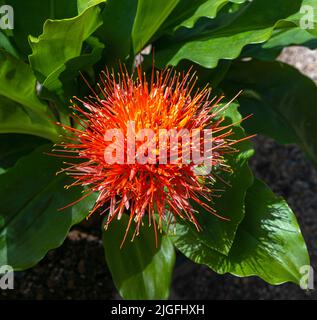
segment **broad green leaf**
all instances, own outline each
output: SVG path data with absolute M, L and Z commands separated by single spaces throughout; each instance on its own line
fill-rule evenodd
M 72 225 L 82 220 L 88 213 L 92 205 L 93 198 L 86 198 L 78 207 L 74 206 L 61 211 L 57 210 L 82 197 L 81 188 L 65 190 L 64 185 L 69 184 L 69 178 L 64 175 L 55 175 L 62 165 L 62 160 L 43 153 L 50 151 L 51 146 L 47 145 L 39 148 L 31 154 L 19 160 L 16 165 L 0 176 L 1 193 L 0 198 L 1 203 L 0 212 L 0 265 L 10 265 L 16 270 L 23 270 L 31 267 L 41 260 L 48 251 L 61 245 Z
M 238 226 L 244 218 L 244 204 L 246 192 L 253 182 L 253 176 L 248 166 L 248 159 L 254 153 L 248 141 L 243 141 L 234 146 L 240 152 L 226 156 L 227 163 L 232 169 L 232 173 L 217 172 L 216 183 L 212 188 L 216 190 L 223 190 L 216 192 L 218 197 L 214 197 L 212 202 L 208 203 L 212 208 L 216 209 L 218 214 L 231 220 L 223 220 L 213 215 L 198 205 L 193 202 L 192 206 L 200 213 L 195 216 L 202 229 L 199 233 L 191 222 L 179 221 L 179 223 L 187 225 L 196 238 L 203 242 L 207 246 L 223 254 L 227 255 L 229 252 L 233 243 Z M 237 105 L 233 103 L 226 110 L 227 125 L 240 121 L 241 117 L 237 110 Z M 237 123 L 233 128 L 235 134 L 230 137 L 231 139 L 238 140 L 246 136 L 240 126 Z M 220 176 L 222 180 L 217 179 L 217 176 Z M 227 185 L 221 181 L 227 181 Z
M 201 5 L 197 6 L 195 11 L 193 15 L 181 23 L 178 27 L 182 26 L 188 28 L 192 28 L 195 24 L 199 18 L 204 17 L 211 19 L 215 18 L 219 10 L 225 5 L 230 2 L 239 3 L 243 3 L 247 0 L 231 0 L 233 1 L 227 0 L 203 0 L 205 1 L 201 1 Z M 187 4 L 187 9 L 188 11 L 188 6 L 192 6 L 195 5 L 195 2 L 191 1 Z M 183 0 L 183 2 L 187 2 L 185 1 Z
M 29 65 L 15 58 L 3 51 L 0 51 L 0 95 L 12 100 L 36 112 L 45 112 L 46 108 L 44 104 L 40 101 L 36 95 L 36 79 Z
M 30 53 L 30 47 L 28 41 L 28 35 L 37 36 L 42 32 L 44 22 L 48 19 L 61 19 L 73 17 L 77 14 L 77 7 L 76 0 L 40 0 L 42 1 L 34 0 L 23 1 L 19 0 L 6 0 L 6 5 L 11 5 L 14 9 L 14 21 L 13 38 L 18 48 L 26 55 Z
M 132 34 L 134 53 L 136 54 L 143 49 L 151 38 L 167 18 L 172 11 L 176 6 L 180 0 L 138 0 L 138 4 L 137 9 L 135 20 L 133 27 Z
M 78 12 L 79 14 L 83 12 L 88 8 L 102 3 L 104 3 L 108 0 L 77 0 L 77 4 Z
M 71 60 L 80 56 L 82 51 L 83 43 L 102 23 L 100 16 L 100 10 L 97 5 L 89 8 L 82 13 L 74 18 L 59 20 L 47 20 L 44 25 L 43 33 L 37 38 L 33 37 L 29 37 L 32 53 L 29 57 L 30 64 L 35 71 L 40 82 L 44 82 L 47 78 L 52 77 L 55 79 L 65 70 L 65 64 Z M 90 60 L 91 56 L 86 58 Z
M 300 10 L 289 17 L 287 20 L 292 22 L 296 24 L 307 31 L 317 36 L 317 2 L 314 0 L 302 0 L 302 5 Z
M 116 286 L 121 296 L 125 299 L 168 299 L 171 280 L 175 258 L 174 246 L 168 237 L 160 234 L 158 246 L 155 245 L 154 232 L 153 227 L 144 226 L 140 228 L 140 234 L 134 238 L 134 242 L 131 242 L 134 224 L 132 224 L 126 240 L 121 250 L 120 245 L 123 239 L 129 218 L 125 213 L 120 220 L 114 219 L 110 224 L 108 229 L 103 231 L 103 241 L 106 260 Z
M 101 42 L 105 44 L 106 48 L 103 61 L 101 61 L 100 68 L 103 68 L 106 63 L 109 66 L 114 67 L 118 64 L 118 60 L 123 61 L 130 56 L 132 44 L 132 30 L 137 8 L 137 0 L 107 0 L 104 8 L 101 14 L 102 18 L 103 24 L 95 33 Z M 131 57 L 132 61 L 135 57 Z
M 196 15 L 196 11 L 199 10 L 200 6 L 204 5 L 206 2 L 206 0 L 199 0 L 195 1 L 189 0 L 179 0 L 178 3 L 174 9 L 168 17 L 161 26 L 157 33 L 160 35 L 165 33 L 169 33 L 176 30 L 177 29 L 182 26 L 182 23 L 184 23 L 188 20 L 189 20 Z
M 16 163 L 18 159 L 30 153 L 39 146 L 48 142 L 47 140 L 35 136 L 18 134 L 0 134 L 0 167 L 7 169 L 7 168 L 11 167 Z
M 218 13 L 223 7 L 229 3 L 234 4 L 243 4 L 247 0 L 198 0 L 194 1 L 190 0 L 180 0 L 175 8 L 165 21 L 161 27 L 159 33 L 169 33 L 169 31 L 174 31 L 182 27 L 193 28 L 194 26 L 200 18 L 207 18 L 212 19 L 216 17 Z
M 169 34 L 178 29 L 182 27 L 192 28 L 195 24 L 200 18 L 215 18 L 217 14 L 225 5 L 229 3 L 233 3 L 240 4 L 245 2 L 245 0 L 198 0 L 194 1 L 190 0 L 179 0 L 178 3 L 174 9 L 158 30 L 153 37 L 153 40 L 158 39 L 161 35 L 165 34 Z
M 79 74 L 79 71 L 84 71 L 86 67 L 90 67 L 96 63 L 101 57 L 104 46 L 97 38 L 91 37 L 88 40 L 91 45 L 90 52 L 84 53 L 77 57 L 71 59 L 49 75 L 44 81 L 43 86 L 50 91 L 56 93 L 63 100 L 69 101 L 70 98 L 77 94 L 77 90 L 76 86 L 77 82 L 77 78 Z
M 180 226 L 177 231 L 177 235 L 173 239 L 177 248 L 190 259 L 197 263 L 205 264 L 219 274 L 230 273 L 237 276 L 258 276 L 270 284 L 278 284 L 290 281 L 299 284 L 301 278 L 300 267 L 310 265 L 307 249 L 294 214 L 283 199 L 274 195 L 270 189 L 261 182 L 257 180 L 254 184 L 248 191 L 246 199 L 246 212 L 244 220 L 239 226 L 233 246 L 228 256 L 222 255 L 210 248 L 200 241 L 197 241 L 197 237 L 187 228 Z
M 238 62 L 233 64 L 231 69 L 227 75 L 225 86 L 227 91 L 236 92 L 240 89 L 245 90 L 239 98 L 241 113 L 246 114 L 254 113 L 253 117 L 245 123 L 246 129 L 250 132 L 263 133 L 275 139 L 280 143 L 298 143 L 312 160 L 317 164 L 317 128 L 315 124 L 317 120 L 317 109 L 313 107 L 316 105 L 317 97 L 317 88 L 313 81 L 308 78 L 291 66 L 278 62 L 251 61 L 247 62 Z
M 0 133 L 17 133 L 34 135 L 40 137 L 53 141 L 58 141 L 58 133 L 53 122 L 40 116 L 36 113 L 15 102 L 4 97 L 0 97 Z
M 36 79 L 28 65 L 4 52 L 0 52 L 0 133 L 19 133 L 34 134 L 48 139 L 54 141 L 58 139 L 58 130 L 55 124 L 53 116 L 49 111 L 46 105 L 39 100 L 36 94 Z
M 207 83 L 212 89 L 212 95 L 220 95 L 224 92 L 219 88 L 218 89 L 219 84 L 223 81 L 227 73 L 230 68 L 232 61 L 228 60 L 221 60 L 215 69 L 211 69 L 205 68 L 197 64 L 193 65 L 194 64 L 186 59 L 178 64 L 175 68 L 178 72 L 183 72 L 187 70 L 194 70 L 195 74 L 197 75 L 196 84 L 197 87 L 204 87 Z M 147 63 L 150 65 L 150 60 L 147 56 L 143 65 Z
M 246 47 L 242 54 L 243 57 L 252 57 L 257 59 L 266 60 L 275 60 L 279 55 L 285 47 L 292 45 L 300 45 L 305 46 L 311 49 L 317 48 L 317 37 L 308 32 L 300 27 L 294 28 L 285 28 L 280 30 L 276 30 L 271 38 L 266 42 L 262 44 L 258 45 L 253 45 Z
M 160 67 L 166 64 L 177 65 L 182 59 L 188 59 L 207 68 L 214 68 L 218 63 L 220 59 L 235 59 L 240 55 L 241 51 L 246 45 L 265 42 L 271 37 L 273 31 L 276 27 L 290 16 L 300 10 L 301 0 L 295 0 L 291 2 L 286 6 L 284 0 L 255 0 L 246 5 L 240 10 L 231 14 L 225 19 L 223 19 L 224 24 L 217 28 L 208 22 L 204 25 L 179 34 L 169 39 L 162 40 L 157 43 L 156 58 L 156 62 Z
M 11 43 L 8 37 L 0 30 L 0 48 L 4 49 L 5 51 L 9 53 L 13 56 L 18 59 L 19 57 L 19 56 L 16 50 Z

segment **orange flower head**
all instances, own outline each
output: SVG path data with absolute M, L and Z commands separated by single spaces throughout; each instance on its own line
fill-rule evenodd
M 125 71 L 121 71 L 117 76 L 107 70 L 100 75 L 99 92 L 92 91 L 93 95 L 83 101 L 79 99 L 73 105 L 74 111 L 72 117 L 77 126 L 73 127 L 60 124 L 68 133 L 61 145 L 68 158 L 81 159 L 68 164 L 67 168 L 62 169 L 74 178 L 74 182 L 69 186 L 85 186 L 87 191 L 80 200 L 94 192 L 99 195 L 93 208 L 88 216 L 97 211 L 101 214 L 107 214 L 106 229 L 112 219 L 119 218 L 127 212 L 130 217 L 125 237 L 132 223 L 136 223 L 134 235 L 138 234 L 143 218 L 147 217 L 149 224 L 153 223 L 156 237 L 158 228 L 162 228 L 163 221 L 169 226 L 171 221 L 178 217 L 192 221 L 200 229 L 194 215 L 198 214 L 190 204 L 194 201 L 211 213 L 221 217 L 206 202 L 210 201 L 214 193 L 212 186 L 215 179 L 213 169 L 231 170 L 225 163 L 224 155 L 234 151 L 232 144 L 236 142 L 231 140 L 232 129 L 224 124 L 219 114 L 225 109 L 218 104 L 223 97 L 210 99 L 210 90 L 207 86 L 201 90 L 195 90 L 196 78 L 193 73 L 180 74 L 170 69 L 153 72 L 149 82 L 139 66 L 135 75 L 130 75 Z M 193 153 L 200 155 L 206 151 L 210 153 L 207 158 L 210 170 L 202 176 L 197 173 L 206 169 L 205 163 L 194 161 Z M 213 133 L 206 136 L 207 131 Z

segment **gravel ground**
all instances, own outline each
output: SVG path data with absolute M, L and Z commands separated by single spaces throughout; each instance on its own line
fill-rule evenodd
M 104 262 L 104 254 L 100 238 L 100 231 L 94 228 L 76 227 L 70 233 L 62 247 L 51 251 L 35 268 L 16 274 L 14 291 L 0 291 L 0 299 L 114 299 L 118 298 L 109 273 Z M 279 146 L 272 140 L 262 137 L 257 137 L 254 141 L 256 153 L 251 162 L 252 167 L 258 177 L 263 179 L 276 193 L 285 197 L 297 216 L 311 256 L 312 266 L 317 267 L 317 246 L 316 242 L 317 228 L 317 173 L 312 165 L 296 146 Z M 237 278 L 229 275 L 219 276 L 203 266 L 198 266 L 180 257 L 174 274 L 171 298 L 178 299 L 317 299 L 317 294 L 316 290 L 304 291 L 292 284 L 285 284 L 278 286 L 271 286 L 256 277 L 244 278 Z M 311 51 L 303 48 L 296 47 L 285 50 L 280 60 L 294 65 L 317 82 L 317 51 Z

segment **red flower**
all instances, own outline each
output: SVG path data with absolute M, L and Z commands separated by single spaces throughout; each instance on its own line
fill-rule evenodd
M 100 93 L 82 101 L 77 99 L 81 105 L 73 104 L 74 111 L 73 118 L 79 126 L 77 128 L 61 125 L 68 133 L 62 145 L 70 158 L 79 158 L 84 160 L 80 163 L 68 163 L 69 167 L 63 169 L 76 180 L 70 186 L 87 186 L 88 190 L 84 197 L 98 191 L 99 196 L 89 216 L 98 210 L 101 214 L 108 213 L 106 228 L 113 218 L 119 219 L 126 210 L 130 216 L 127 232 L 134 220 L 136 224 L 134 235 L 137 235 L 143 219 L 146 215 L 149 224 L 153 223 L 157 239 L 157 225 L 161 229 L 163 219 L 169 225 L 172 218 L 177 216 L 192 222 L 199 228 L 191 201 L 195 201 L 210 212 L 222 219 L 206 202 L 211 200 L 214 193 L 212 185 L 215 178 L 212 171 L 204 175 L 197 175 L 197 169 L 203 165 L 194 162 L 193 153 L 201 155 L 202 151 L 212 152 L 212 156 L 207 158 L 212 170 L 216 167 L 225 170 L 231 170 L 225 163 L 224 154 L 233 152 L 232 144 L 237 143 L 229 138 L 232 133 L 230 126 L 225 126 L 219 114 L 225 109 L 218 106 L 222 98 L 209 100 L 210 90 L 207 86 L 199 91 L 194 89 L 196 81 L 194 75 L 189 72 L 183 75 L 178 74 L 170 69 L 160 72 L 153 72 L 150 84 L 139 67 L 136 77 L 130 76 L 125 72 L 121 72 L 117 78 L 107 70 L 100 75 L 101 81 L 98 85 Z M 194 134 L 188 140 L 173 135 L 175 144 L 168 140 L 168 130 L 187 133 L 212 131 L 212 135 L 207 138 L 199 133 L 194 141 Z M 138 134 L 143 129 L 149 129 L 154 135 Z M 191 150 L 192 154 L 184 160 L 187 150 Z M 209 144 L 209 150 L 204 150 L 204 143 Z M 115 139 L 111 139 L 112 132 L 116 132 Z M 133 141 L 128 134 L 136 136 Z M 174 155 L 174 162 L 169 159 Z

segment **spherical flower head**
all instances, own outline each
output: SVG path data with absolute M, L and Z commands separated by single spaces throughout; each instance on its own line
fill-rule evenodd
M 134 236 L 138 234 L 140 225 L 144 219 L 154 226 L 155 233 L 157 237 L 157 228 L 162 228 L 162 224 L 168 227 L 171 221 L 175 222 L 176 218 L 187 219 L 200 228 L 195 217 L 198 213 L 191 204 L 195 202 L 211 213 L 225 220 L 209 204 L 215 192 L 212 186 L 215 180 L 214 170 L 231 170 L 225 162 L 225 154 L 235 151 L 232 145 L 236 142 L 229 138 L 233 132 L 230 126 L 223 124 L 224 118 L 220 116 L 225 108 L 218 106 L 222 98 L 210 98 L 210 90 L 207 86 L 201 90 L 196 89 L 196 76 L 190 71 L 184 75 L 170 69 L 159 71 L 153 71 L 148 80 L 139 66 L 131 76 L 124 70 L 116 75 L 108 70 L 101 74 L 98 93 L 92 90 L 93 95 L 83 100 L 77 99 L 73 106 L 74 111 L 72 117 L 77 126 L 61 125 L 65 130 L 64 140 L 61 144 L 68 158 L 78 159 L 62 170 L 72 176 L 74 180 L 71 186 L 86 186 L 85 197 L 96 191 L 99 195 L 93 208 L 88 216 L 97 211 L 101 214 L 107 214 L 105 228 L 114 219 L 120 219 L 123 214 L 130 214 L 126 235 L 131 225 L 135 224 Z

